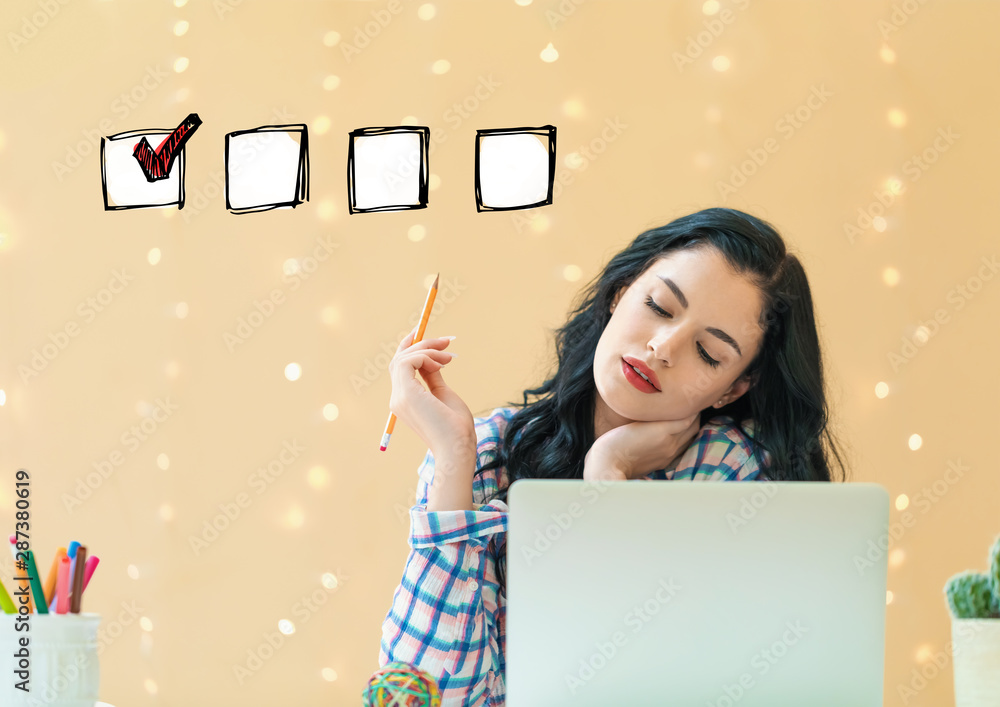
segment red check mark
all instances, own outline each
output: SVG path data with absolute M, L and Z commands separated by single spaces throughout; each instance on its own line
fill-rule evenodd
M 202 122 L 197 114 L 192 113 L 158 145 L 154 152 L 147 139 L 143 137 L 135 147 L 133 154 L 139 163 L 148 182 L 153 182 L 167 178 L 173 163 L 175 159 L 188 140 Z

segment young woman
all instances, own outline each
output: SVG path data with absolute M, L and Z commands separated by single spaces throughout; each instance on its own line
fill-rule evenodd
M 523 400 L 478 419 L 444 381 L 440 370 L 453 359 L 446 337 L 412 343 L 413 331 L 400 344 L 389 366 L 392 379 L 391 412 L 417 432 L 429 449 L 420 467 L 415 506 L 411 509 L 410 554 L 383 625 L 379 664 L 405 660 L 437 678 L 444 705 L 504 705 L 506 498 L 510 483 L 522 478 L 834 481 L 828 454 L 836 458 L 843 479 L 844 466 L 828 424 L 821 356 L 809 285 L 801 264 L 770 224 L 734 209 L 710 208 L 644 232 L 610 261 L 556 337 L 558 364 L 555 374 L 540 387 L 523 391 Z

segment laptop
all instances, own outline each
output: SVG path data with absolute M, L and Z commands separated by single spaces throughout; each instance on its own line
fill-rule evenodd
M 884 487 L 873 483 L 588 481 L 559 479 L 517 479 L 508 491 L 506 666 L 507 707 L 803 707 L 881 707 L 883 696 L 889 497 Z

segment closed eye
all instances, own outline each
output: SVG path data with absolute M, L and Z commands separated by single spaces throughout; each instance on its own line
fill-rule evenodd
M 661 316 L 672 318 L 672 315 L 661 308 L 654 301 L 651 296 L 647 296 L 645 302 L 652 310 Z M 714 368 L 719 366 L 720 362 L 715 360 L 709 356 L 699 343 L 697 346 L 703 360 L 709 365 Z

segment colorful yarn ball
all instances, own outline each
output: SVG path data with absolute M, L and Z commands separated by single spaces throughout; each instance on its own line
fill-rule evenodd
M 441 696 L 437 682 L 431 675 L 412 664 L 401 662 L 389 662 L 372 675 L 363 694 L 365 707 L 441 707 Z

